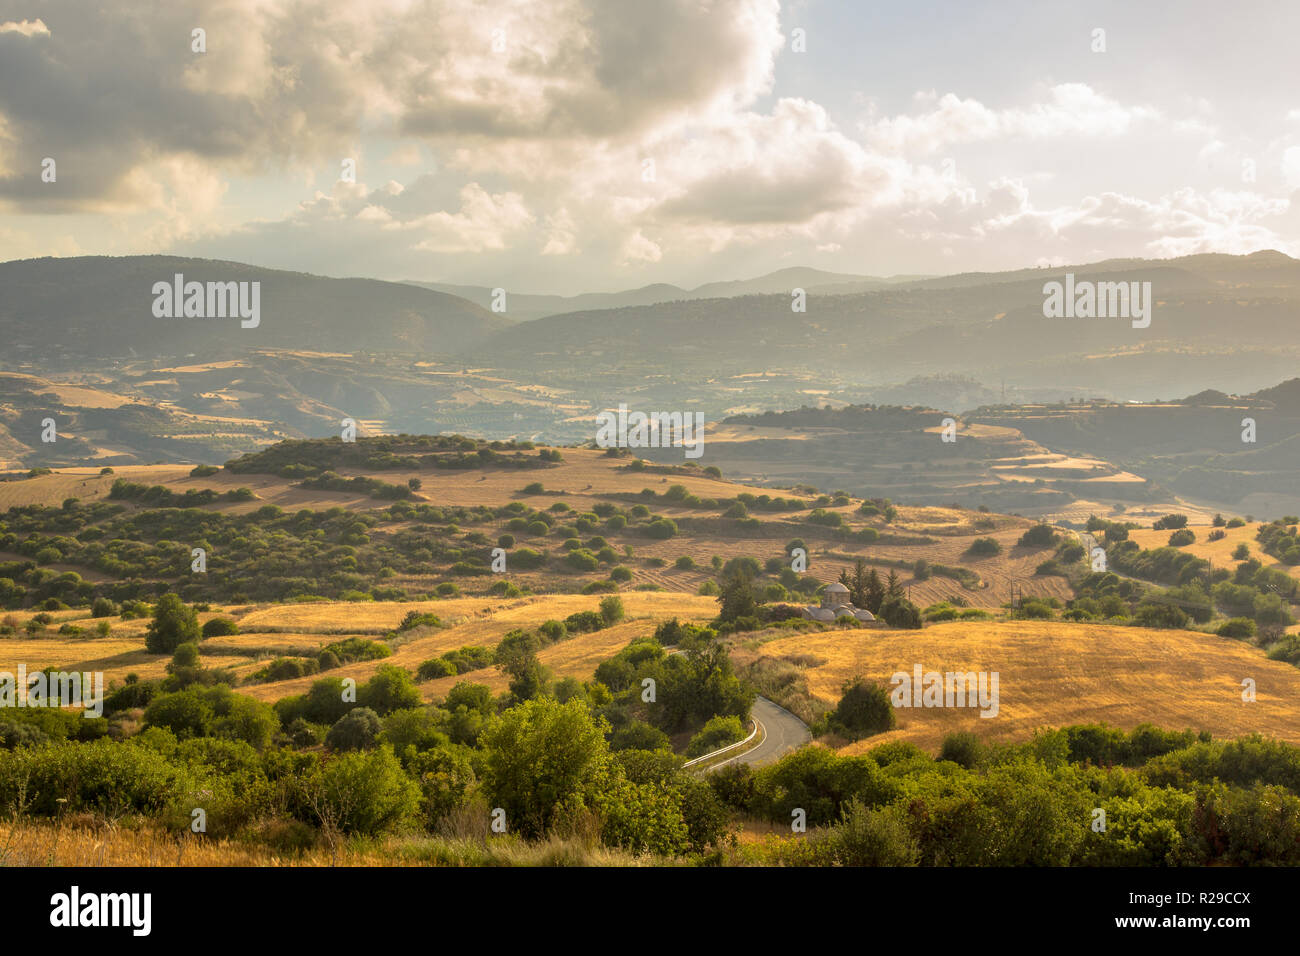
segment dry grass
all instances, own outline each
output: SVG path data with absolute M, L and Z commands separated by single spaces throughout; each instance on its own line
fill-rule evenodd
M 1258 559 L 1267 567 L 1275 567 L 1287 573 L 1298 574 L 1300 570 L 1283 565 L 1262 551 L 1255 537 L 1260 523 L 1251 523 L 1242 527 L 1229 529 L 1224 527 L 1225 538 L 1215 541 L 1208 541 L 1209 532 L 1216 529 L 1209 525 L 1188 525 L 1197 537 L 1194 543 L 1178 549 L 1213 562 L 1215 567 L 1232 569 L 1237 562 L 1230 556 L 1239 544 L 1246 544 L 1250 551 L 1250 556 Z M 1167 546 L 1172 530 L 1139 529 L 1130 531 L 1128 536 L 1143 549 L 1154 549 Z
M 917 662 L 928 671 L 998 671 L 1000 683 L 1000 712 L 996 718 L 980 718 L 976 709 L 897 709 L 898 729 L 845 748 L 848 753 L 900 738 L 934 751 L 949 732 L 971 731 L 988 740 L 1024 739 L 1037 728 L 1104 721 L 1127 730 L 1146 721 L 1168 729 L 1208 730 L 1217 737 L 1236 737 L 1253 731 L 1300 744 L 1300 669 L 1266 659 L 1257 647 L 1197 632 L 1065 623 L 1065 622 L 951 622 L 917 631 L 851 630 L 807 633 L 770 642 L 753 651 L 736 651 L 736 660 L 810 653 L 826 661 L 805 671 L 811 694 L 831 704 L 838 700 L 843 682 L 858 675 L 887 684 L 895 670 L 910 673 Z M 1257 681 L 1257 703 L 1241 701 L 1241 680 L 1248 677 Z
M 170 655 L 154 655 L 146 652 L 140 637 L 114 635 L 107 638 L 62 636 L 51 633 L 50 637 L 32 639 L 27 637 L 0 639 L 0 671 L 16 673 L 20 662 L 30 671 L 55 666 L 65 670 L 102 671 L 106 682 L 121 681 L 129 673 L 137 673 L 142 680 L 163 677 Z
M 395 835 L 383 839 L 343 841 L 336 852 L 324 845 L 286 854 L 264 845 L 175 833 L 147 823 L 136 828 L 103 821 L 73 825 L 23 822 L 15 824 L 0 823 L 0 866 L 129 867 L 192 867 L 465 866 L 632 866 L 658 864 L 666 861 L 607 848 L 583 836 L 555 836 L 532 844 L 513 837 Z

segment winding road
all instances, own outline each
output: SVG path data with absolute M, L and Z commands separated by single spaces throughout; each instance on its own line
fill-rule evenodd
M 787 753 L 811 741 L 811 735 L 807 726 L 797 717 L 764 697 L 758 696 L 755 701 L 750 714 L 763 730 L 764 739 L 759 745 L 736 756 L 713 766 L 710 770 L 736 762 L 757 766 L 773 763 Z

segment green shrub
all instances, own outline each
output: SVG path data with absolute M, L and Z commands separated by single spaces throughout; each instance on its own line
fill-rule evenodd
M 301 803 L 310 820 L 327 829 L 336 829 L 347 834 L 373 835 L 398 829 L 417 814 L 420 801 L 420 790 L 404 772 L 389 747 L 382 746 L 372 751 L 343 753 L 322 763 L 301 787 Z
M 611 626 L 624 618 L 625 610 L 621 598 L 614 596 L 603 598 L 600 604 L 600 615 L 605 627 Z
M 222 617 L 213 617 L 202 625 L 202 635 L 203 639 L 214 637 L 234 635 L 239 634 L 239 628 L 233 619 Z
M 746 732 L 738 716 L 731 715 L 727 716 L 716 716 L 710 719 L 699 732 L 692 737 L 687 747 L 686 753 L 688 757 L 698 757 L 744 739 Z
M 1056 535 L 1054 529 L 1048 524 L 1040 523 L 1030 528 L 1024 532 L 1018 542 L 1018 546 L 1038 549 L 1050 547 L 1055 543 Z
M 372 747 L 381 729 L 381 722 L 375 711 L 367 707 L 356 707 L 341 717 L 331 728 L 325 738 L 326 745 L 335 750 L 360 750 Z
M 119 608 L 113 601 L 105 597 L 100 596 L 95 598 L 92 604 L 92 617 L 97 618 L 101 618 L 115 616 L 119 613 Z
M 440 657 L 422 661 L 417 668 L 417 678 L 422 681 L 431 680 L 449 676 L 455 676 L 458 672 L 455 665 Z
M 987 537 L 975 539 L 968 548 L 968 552 L 972 555 L 977 556 L 989 556 L 1001 554 L 1002 549 L 1000 543 L 995 539 Z
M 1256 622 L 1250 618 L 1236 617 L 1223 622 L 1216 630 L 1218 636 L 1237 639 L 1250 639 L 1256 635 Z
M 826 839 L 827 849 L 832 860 L 839 866 L 874 867 L 916 866 L 920 858 L 919 842 L 909 828 L 907 815 L 902 808 L 894 806 L 873 809 L 854 796 L 844 807 L 840 822 L 831 829 Z
M 950 734 L 945 737 L 942 743 L 938 759 L 952 761 L 968 769 L 973 769 L 980 765 L 983 761 L 986 749 L 979 739 L 972 733 L 964 731 Z
M 839 732 L 856 739 L 892 730 L 896 723 L 896 716 L 888 691 L 880 685 L 859 679 L 845 683 L 842 689 L 842 696 L 836 708 L 829 717 L 829 724 Z

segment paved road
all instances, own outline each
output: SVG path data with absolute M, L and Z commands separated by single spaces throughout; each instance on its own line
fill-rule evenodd
M 722 763 L 716 765 L 712 769 L 732 763 L 745 763 L 755 767 L 773 763 L 785 754 L 811 741 L 811 735 L 807 727 L 799 718 L 762 696 L 756 698 L 750 715 L 762 726 L 766 736 L 760 745 Z

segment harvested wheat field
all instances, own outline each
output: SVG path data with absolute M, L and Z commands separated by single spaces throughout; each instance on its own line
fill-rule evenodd
M 28 672 L 53 667 L 65 670 L 102 671 L 106 682 L 122 681 L 128 673 L 135 673 L 142 679 L 160 678 L 165 675 L 165 666 L 171 655 L 155 655 L 145 652 L 143 638 L 111 636 L 107 638 L 60 636 L 41 638 L 9 638 L 0 640 L 0 670 L 16 674 L 19 664 L 24 665 Z
M 1217 529 L 1224 531 L 1225 537 L 1215 541 L 1208 541 L 1210 532 L 1216 530 L 1210 525 L 1188 525 L 1197 538 L 1194 542 L 1179 549 L 1200 558 L 1209 560 L 1217 567 L 1232 569 L 1235 564 L 1232 554 L 1240 544 L 1246 544 L 1250 552 L 1250 556 L 1259 560 L 1267 567 L 1275 567 L 1288 572 L 1292 570 L 1263 552 L 1255 536 L 1261 524 L 1252 523 L 1241 527 Z M 1129 538 L 1144 549 L 1155 549 L 1168 545 L 1172 530 L 1139 529 L 1130 531 Z
M 1065 623 L 1064 622 L 951 622 L 916 631 L 838 630 L 792 636 L 761 645 L 756 655 L 777 658 L 807 654 L 824 661 L 804 670 L 811 694 L 834 705 L 844 682 L 858 675 L 887 684 L 894 671 L 912 672 L 918 662 L 927 671 L 996 671 L 999 675 L 999 712 L 995 718 L 981 718 L 978 709 L 897 708 L 897 729 L 842 748 L 844 753 L 856 753 L 890 740 L 907 740 L 934 752 L 948 733 L 968 730 L 987 740 L 1023 740 L 1037 728 L 1103 721 L 1126 730 L 1147 722 L 1169 729 L 1207 730 L 1217 737 L 1235 737 L 1257 731 L 1292 743 L 1300 743 L 1300 668 L 1266 659 L 1259 648 L 1198 632 Z M 1257 702 L 1243 703 L 1241 681 L 1249 677 L 1257 682 Z
M 409 609 L 437 611 L 449 605 L 463 605 L 463 612 L 475 607 L 481 612 L 444 628 L 421 628 L 405 635 L 389 658 L 348 664 L 330 671 L 328 676 L 351 677 L 362 683 L 382 664 L 394 664 L 414 671 L 421 662 L 466 645 L 494 646 L 513 628 L 534 628 L 549 619 L 561 620 L 575 612 L 596 610 L 603 595 L 543 595 L 510 600 L 484 599 L 375 605 L 387 609 L 392 620 L 388 630 L 395 626 Z M 635 638 L 651 633 L 660 622 L 673 617 L 699 622 L 716 615 L 717 605 L 715 598 L 674 593 L 634 592 L 621 594 L 627 617 L 616 626 L 573 637 L 542 649 L 537 657 L 559 677 L 572 676 L 588 680 L 599 663 L 610 657 Z M 489 685 L 495 691 L 505 689 L 506 679 L 494 667 L 420 684 L 426 700 L 440 698 L 461 679 Z M 259 699 L 271 701 L 305 692 L 320 674 L 293 680 L 241 687 L 240 692 Z M 310 638 L 310 633 L 292 635 L 298 643 Z M 287 606 L 270 610 L 292 610 L 299 606 Z M 353 604 L 342 604 L 343 609 L 358 607 Z M 323 605 L 304 605 L 318 609 Z

